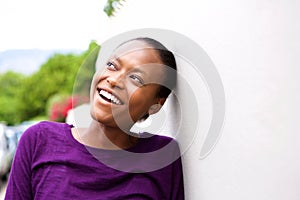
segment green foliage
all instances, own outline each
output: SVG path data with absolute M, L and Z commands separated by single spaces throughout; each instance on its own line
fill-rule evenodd
M 35 116 L 40 115 L 44 116 L 47 115 L 47 110 L 46 105 L 51 96 L 53 96 L 56 94 L 65 94 L 72 95 L 74 83 L 76 79 L 77 73 L 86 57 L 92 52 L 95 47 L 99 48 L 95 42 L 91 42 L 88 50 L 79 55 L 67 54 L 69 55 L 57 54 L 53 56 L 45 63 L 41 66 L 40 70 L 25 80 L 22 89 L 20 97 L 21 101 L 19 104 L 19 109 L 23 116 L 22 120 L 26 120 Z M 94 67 L 94 63 L 91 63 L 91 67 L 95 68 Z M 85 78 L 83 78 L 82 82 L 85 82 Z
M 56 93 L 62 92 L 67 93 L 72 93 L 73 83 L 78 69 L 82 61 L 81 57 L 70 54 L 66 55 L 56 54 L 49 59 L 46 63 L 41 66 L 40 70 L 25 80 L 21 91 L 20 96 L 19 110 L 22 114 L 22 120 L 27 120 L 25 119 L 31 118 L 37 115 L 46 115 L 45 106 L 48 98 Z
M 24 78 L 25 77 L 21 74 L 9 71 L 4 74 L 0 74 L 0 109 L 1 107 L 0 114 L 0 121 L 6 121 L 8 125 L 19 123 L 21 120 L 21 115 L 17 108 L 18 99 L 20 94 L 20 92 Z
M 109 17 L 114 16 L 114 14 L 119 7 L 123 5 L 122 2 L 122 1 L 126 1 L 124 0 L 107 0 L 107 2 L 103 10 L 104 10 L 104 11 Z
M 70 54 L 55 54 L 44 63 L 36 73 L 26 77 L 23 75 L 13 72 L 8 72 L 4 74 L 0 74 L 0 121 L 6 121 L 10 125 L 16 124 L 23 121 L 32 119 L 42 115 L 44 120 L 47 115 L 47 103 L 49 99 L 57 94 L 66 94 L 69 98 L 73 93 L 78 96 L 76 102 L 86 102 L 92 77 L 95 71 L 95 64 L 100 47 L 96 42 L 92 41 L 89 46 L 88 50 L 78 55 Z M 85 96 L 81 98 L 82 94 Z
M 94 42 L 92 42 L 89 47 L 89 50 L 84 54 L 85 59 L 82 64 L 79 70 L 78 71 L 74 85 L 73 93 L 79 96 L 83 96 L 84 97 L 89 98 L 90 87 L 93 76 L 95 72 L 95 66 L 97 58 L 100 48 L 100 46 Z
M 40 115 L 41 116 L 36 116 L 32 118 L 28 119 L 28 121 L 44 121 L 48 120 L 48 116 L 44 116 Z

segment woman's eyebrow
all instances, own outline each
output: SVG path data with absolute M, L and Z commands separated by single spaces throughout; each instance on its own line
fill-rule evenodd
M 131 70 L 129 71 L 141 73 L 142 74 L 146 74 L 146 72 L 145 71 L 140 69 L 139 67 L 136 67 Z
M 121 58 L 115 55 L 114 54 L 111 58 L 112 60 L 116 60 L 118 63 L 122 65 L 122 60 L 120 59 Z

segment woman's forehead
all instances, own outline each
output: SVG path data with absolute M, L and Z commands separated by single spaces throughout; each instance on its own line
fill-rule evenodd
M 150 45 L 143 41 L 139 40 L 132 40 L 125 42 L 119 45 L 115 50 L 116 51 L 122 50 L 126 50 L 126 49 L 128 50 L 133 49 L 146 47 L 146 46 L 150 47 Z
M 129 51 L 120 52 L 116 52 L 111 55 L 110 59 L 114 60 L 121 64 L 140 64 L 157 63 L 162 64 L 160 57 L 157 52 L 153 49 L 147 48 L 140 48 L 142 49 L 127 50 Z
M 122 44 L 115 49 L 112 54 L 118 57 L 129 53 L 137 51 L 150 50 L 150 49 L 155 51 L 155 48 L 154 48 L 150 45 L 143 41 L 136 40 L 132 40 Z
M 121 55 L 112 55 L 111 60 L 116 62 L 119 66 L 121 68 L 131 72 L 138 72 L 141 74 L 152 77 L 151 79 L 162 76 L 164 67 L 165 67 L 161 62 L 160 58 L 159 57 L 156 52 L 152 49 L 137 49 L 139 50 L 130 51 L 125 53 Z
M 130 65 L 134 66 L 151 64 L 155 63 L 160 64 L 162 64 L 162 62 L 158 52 L 155 51 L 155 49 L 147 47 L 142 47 L 144 48 L 137 48 L 128 50 L 127 48 L 122 51 L 116 51 L 111 55 L 110 59 L 113 60 L 117 61 L 119 64 L 124 65 Z

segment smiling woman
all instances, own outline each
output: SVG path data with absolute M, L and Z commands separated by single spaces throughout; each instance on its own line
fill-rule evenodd
M 174 55 L 159 42 L 150 38 L 136 38 L 121 44 L 113 52 L 103 67 L 95 73 L 91 84 L 90 95 L 91 113 L 92 121 L 87 128 L 76 128 L 65 123 L 42 122 L 28 129 L 23 135 L 20 141 L 13 165 L 6 194 L 6 199 L 101 199 L 170 199 L 177 200 L 184 199 L 183 176 L 179 147 L 174 139 L 165 136 L 153 135 L 149 133 L 134 133 L 130 132 L 131 127 L 136 123 L 159 111 L 165 102 L 176 82 L 176 64 Z
M 126 129 L 132 127 L 133 123 L 141 119 L 149 114 L 153 114 L 157 112 L 163 104 L 167 96 L 160 96 L 161 86 L 157 83 L 162 83 L 162 79 L 164 72 L 164 66 L 158 54 L 154 48 L 142 41 L 137 40 L 124 44 L 117 49 L 112 57 L 110 57 L 105 70 L 96 74 L 93 81 L 92 88 L 95 87 L 95 93 L 91 92 L 92 108 L 92 117 L 97 117 L 106 104 L 110 110 L 112 107 L 114 111 L 107 113 L 102 113 L 105 117 L 113 115 L 113 118 L 120 119 L 118 125 L 122 127 L 126 126 Z M 109 97 L 112 97 L 122 105 L 110 107 L 112 106 L 108 103 L 108 99 L 101 94 L 108 93 Z M 125 115 L 129 109 L 130 116 Z M 100 111 L 93 111 L 99 107 Z M 131 49 L 128 53 L 125 49 Z M 104 104 L 101 106 L 97 106 L 97 104 Z M 98 102 L 96 97 L 100 97 Z M 109 99 L 109 103 L 114 102 Z M 138 49 L 131 50 L 136 47 Z M 113 122 L 116 120 L 110 120 Z

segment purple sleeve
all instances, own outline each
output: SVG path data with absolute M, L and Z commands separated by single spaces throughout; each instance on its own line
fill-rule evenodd
M 34 150 L 35 145 L 36 147 L 36 142 L 35 137 L 38 130 L 38 125 L 35 125 L 26 130 L 23 134 L 19 142 L 17 150 L 14 158 L 6 192 L 5 200 L 26 200 L 33 199 L 31 188 L 31 166 Z
M 173 178 L 172 183 L 173 185 L 171 199 L 174 200 L 184 200 L 184 185 L 183 172 L 181 158 L 179 157 L 173 164 L 173 172 L 172 176 Z

